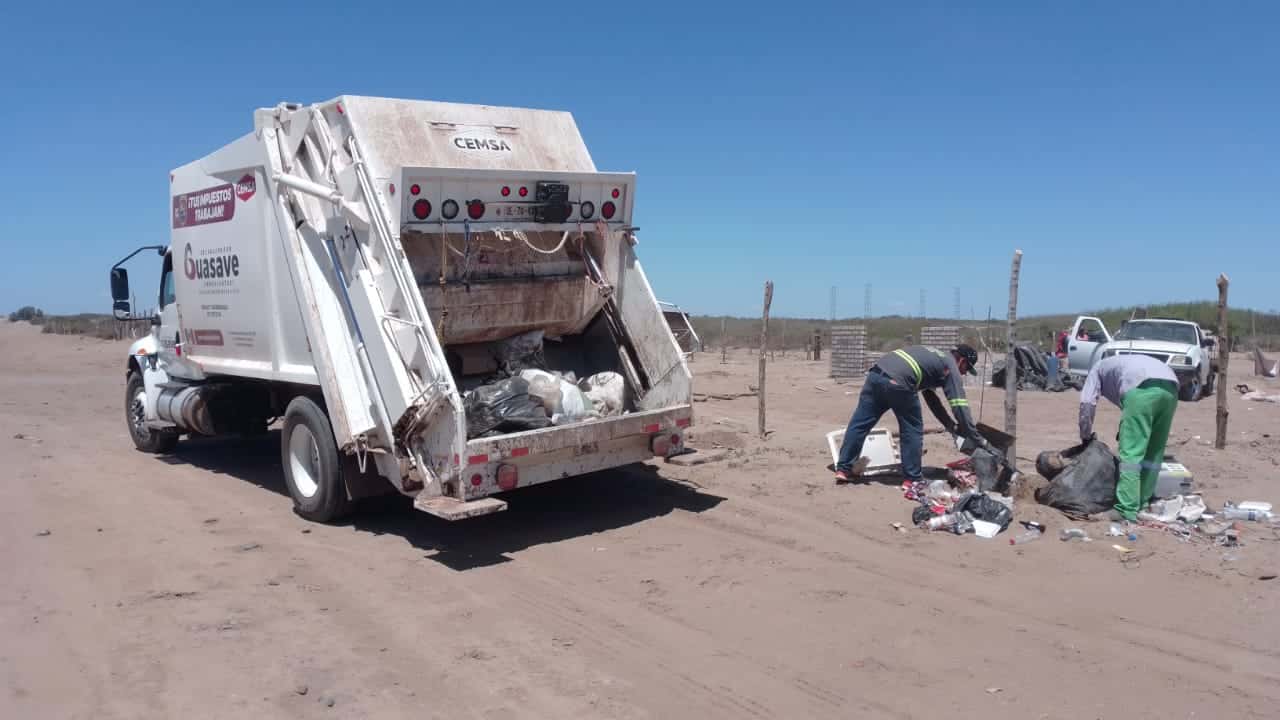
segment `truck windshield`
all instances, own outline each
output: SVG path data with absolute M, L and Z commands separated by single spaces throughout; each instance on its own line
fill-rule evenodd
M 1179 323 L 1141 321 L 1134 321 L 1125 325 L 1115 336 L 1115 340 L 1146 340 L 1182 343 L 1193 345 L 1198 343 L 1194 326 L 1187 324 Z

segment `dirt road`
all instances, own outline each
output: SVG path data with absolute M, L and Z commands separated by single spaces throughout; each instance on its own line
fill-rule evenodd
M 1275 533 L 1251 529 L 1242 548 L 1227 552 L 1147 531 L 1135 546 L 1148 554 L 1136 567 L 1123 567 L 1107 538 L 1085 545 L 1048 538 L 1028 545 L 892 530 L 891 521 L 909 522 L 910 507 L 891 484 L 832 486 L 820 434 L 846 422 L 857 387 L 831 383 L 816 364 L 780 359 L 770 370 L 772 437 L 762 442 L 741 431 L 754 424 L 754 398 L 698 404 L 695 444 L 732 448 L 729 462 L 692 468 L 663 465 L 565 481 L 512 494 L 508 512 L 452 525 L 415 512 L 403 502 L 376 502 L 344 525 L 314 525 L 294 516 L 281 480 L 277 432 L 256 440 L 185 441 L 172 457 L 150 457 L 131 448 L 123 422 L 123 345 L 39 334 L 27 325 L 0 324 L 0 548 L 0 718 L 936 718 L 1264 718 L 1280 713 L 1280 580 L 1262 580 L 1280 567 Z M 1212 400 L 1180 407 L 1172 447 L 1195 472 L 1211 505 L 1228 498 L 1280 501 L 1280 406 L 1233 407 L 1231 449 L 1212 452 Z M 1020 452 L 1024 457 L 1071 442 L 1074 396 L 1024 393 Z M 699 390 L 744 390 L 755 364 L 745 354 L 726 366 L 709 354 L 695 361 Z M 927 465 L 954 458 L 939 436 L 929 436 Z M 1057 514 L 1024 502 L 1017 515 L 1065 525 Z M 985 391 L 986 419 L 999 418 L 1000 393 Z M 1115 411 L 1100 412 L 1100 436 L 1114 429 Z

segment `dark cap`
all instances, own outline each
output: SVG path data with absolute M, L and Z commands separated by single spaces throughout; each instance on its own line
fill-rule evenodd
M 978 360 L 978 356 L 975 349 L 969 345 L 961 343 L 956 346 L 953 351 L 957 356 L 966 360 L 969 366 L 968 374 L 973 375 L 977 375 L 976 368 Z

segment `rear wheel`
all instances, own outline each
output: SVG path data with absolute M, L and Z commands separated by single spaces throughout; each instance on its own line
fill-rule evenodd
M 170 452 L 176 445 L 179 438 L 178 430 L 171 429 L 158 429 L 149 427 L 146 423 L 145 409 L 146 405 L 146 391 L 144 382 L 140 373 L 135 371 L 128 374 L 126 387 L 125 400 L 126 421 L 131 438 L 137 449 L 144 452 L 157 454 Z
M 349 511 L 350 504 L 342 474 L 341 465 L 331 426 L 326 414 L 316 402 L 301 395 L 291 401 L 286 410 L 281 436 L 282 458 L 287 485 L 297 513 L 307 519 L 319 522 L 328 522 L 341 517 Z

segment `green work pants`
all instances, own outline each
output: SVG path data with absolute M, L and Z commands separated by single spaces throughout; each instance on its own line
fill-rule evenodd
M 1124 395 L 1122 399 L 1122 416 L 1119 428 L 1119 478 L 1116 490 L 1116 510 L 1127 519 L 1135 521 L 1137 512 L 1148 504 L 1153 496 L 1174 414 L 1177 406 L 1177 384 L 1164 380 L 1148 380 Z

